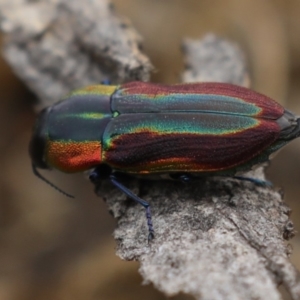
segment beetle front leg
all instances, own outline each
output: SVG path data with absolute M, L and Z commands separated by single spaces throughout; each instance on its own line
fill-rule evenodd
M 152 217 L 149 203 L 146 201 L 140 198 L 132 192 L 117 180 L 116 176 L 112 175 L 110 175 L 109 178 L 112 184 L 116 187 L 126 195 L 133 200 L 143 206 L 146 210 L 146 214 L 148 229 L 149 233 L 148 237 L 148 241 L 151 241 L 154 237 L 154 232 L 152 220 Z

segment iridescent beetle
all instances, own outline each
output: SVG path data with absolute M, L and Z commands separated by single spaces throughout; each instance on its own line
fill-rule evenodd
M 129 197 L 145 207 L 149 231 L 149 238 L 153 237 L 153 229 L 149 204 L 134 194 L 121 183 L 120 175 L 128 174 L 132 176 L 158 178 L 167 177 L 187 182 L 198 177 L 214 175 L 228 176 L 263 184 L 259 179 L 236 177 L 237 172 L 246 171 L 268 160 L 270 155 L 300 135 L 300 119 L 270 98 L 246 88 L 224 83 L 200 83 L 167 85 L 139 82 L 132 82 L 116 86 L 100 85 L 90 86 L 73 92 L 59 102 L 41 112 L 36 123 L 30 145 L 30 153 L 34 173 L 42 179 L 50 184 L 37 170 L 54 168 L 68 173 L 85 171 L 91 169 L 90 178 L 92 182 L 108 180 Z

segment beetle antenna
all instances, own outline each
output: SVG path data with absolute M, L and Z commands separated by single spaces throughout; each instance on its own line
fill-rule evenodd
M 33 173 L 40 179 L 42 180 L 56 190 L 66 196 L 70 198 L 74 198 L 74 196 L 67 193 L 61 189 L 59 188 L 51 182 L 41 175 L 34 164 L 32 164 Z

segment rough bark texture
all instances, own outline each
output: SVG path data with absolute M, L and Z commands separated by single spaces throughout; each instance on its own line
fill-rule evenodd
M 36 94 L 44 105 L 49 105 L 73 89 L 105 80 L 110 80 L 115 83 L 136 80 L 149 80 L 149 72 L 152 68 L 150 61 L 140 50 L 141 44 L 141 38 L 126 18 L 122 18 L 116 15 L 112 6 L 108 0 L 94 1 L 83 1 L 53 0 L 37 2 L 20 0 L 2 1 L 0 5 L 1 28 L 3 32 L 7 33 L 4 48 L 4 56 L 14 70 Z
M 250 87 L 250 81 L 244 55 L 238 46 L 231 42 L 216 37 L 212 34 L 207 34 L 205 38 L 200 40 L 185 39 L 183 43 L 182 49 L 185 55 L 185 61 L 186 69 L 182 75 L 182 80 L 185 82 L 197 82 L 208 81 L 225 82 L 243 86 Z
M 290 210 L 283 204 L 281 192 L 271 188 L 261 188 L 251 183 L 216 177 L 188 185 L 176 182 L 144 181 L 131 181 L 128 186 L 151 204 L 156 238 L 148 245 L 147 238 L 147 229 L 144 209 L 131 201 L 108 183 L 96 188 L 98 195 L 105 197 L 110 210 L 118 220 L 118 227 L 115 232 L 118 256 L 127 260 L 139 260 L 141 264 L 140 271 L 146 282 L 151 282 L 159 289 L 169 295 L 183 292 L 192 295 L 197 299 L 267 299 L 281 299 L 277 286 L 281 282 L 295 300 L 300 298 L 300 286 L 298 273 L 288 260 L 289 250 L 285 243 L 293 234 L 293 225 L 289 218 Z M 49 104 L 74 88 L 107 79 L 117 82 L 136 79 L 147 81 L 151 67 L 150 61 L 139 50 L 140 38 L 128 22 L 117 17 L 107 1 L 71 1 L 67 0 L 40 2 L 10 0 L 0 2 L 1 28 L 6 34 L 4 55 L 15 71 L 41 99 L 41 106 Z M 215 80 L 248 86 L 248 77 L 243 56 L 236 46 L 231 43 L 210 35 L 198 41 L 185 40 L 184 46 L 188 68 L 183 75 L 184 81 Z M 265 178 L 261 168 L 248 174 L 249 177 Z

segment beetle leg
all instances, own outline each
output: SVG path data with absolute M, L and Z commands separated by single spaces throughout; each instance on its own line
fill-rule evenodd
M 195 178 L 191 175 L 189 174 L 183 174 L 179 176 L 179 180 L 184 183 L 189 183 L 193 181 L 194 181 Z
M 148 237 L 148 241 L 152 240 L 154 237 L 154 231 L 153 227 L 151 211 L 150 210 L 150 206 L 148 202 L 140 198 L 132 192 L 117 180 L 117 179 L 114 175 L 110 175 L 110 179 L 111 183 L 126 195 L 133 200 L 143 206 L 146 210 L 146 214 L 148 229 L 149 233 Z
M 172 179 L 177 180 L 179 180 L 184 183 L 189 183 L 195 180 L 196 178 L 196 177 L 188 173 L 184 173 L 180 174 L 176 173 L 177 174 L 171 174 L 169 175 Z
M 104 79 L 106 80 L 102 80 L 101 83 L 103 85 L 111 85 L 111 81 L 108 79 Z
M 269 181 L 261 180 L 256 178 L 252 178 L 239 176 L 233 176 L 234 179 L 242 180 L 244 181 L 248 181 L 253 183 L 259 186 L 266 187 L 272 187 L 272 183 Z
M 99 184 L 102 180 L 104 180 L 108 179 L 110 174 L 111 174 L 112 170 L 111 169 L 108 165 L 104 164 L 101 164 L 97 166 L 90 172 L 89 177 L 90 181 L 95 184 Z

